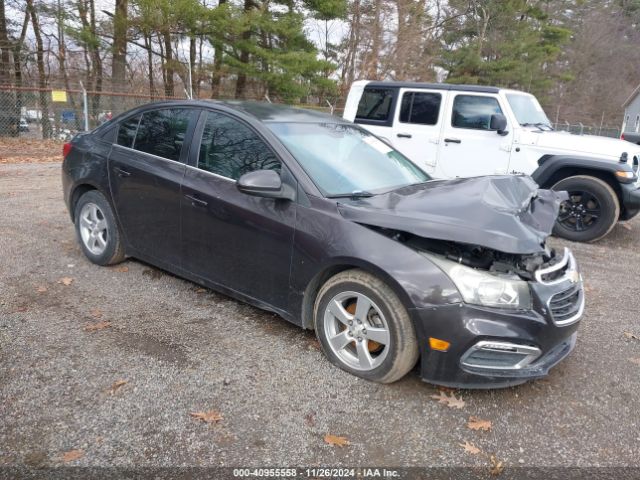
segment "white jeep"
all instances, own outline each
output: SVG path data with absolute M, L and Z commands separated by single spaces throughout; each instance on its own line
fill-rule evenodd
M 355 122 L 388 142 L 436 178 L 448 178 L 503 174 L 529 174 L 542 188 L 569 191 L 569 200 L 563 203 L 554 231 L 557 235 L 576 241 L 594 241 L 606 235 L 619 220 L 628 220 L 640 212 L 640 195 L 638 173 L 640 158 L 640 147 L 623 140 L 555 131 L 539 103 L 533 95 L 519 91 L 492 87 L 394 82 L 357 81 L 351 86 L 344 112 L 344 118 Z

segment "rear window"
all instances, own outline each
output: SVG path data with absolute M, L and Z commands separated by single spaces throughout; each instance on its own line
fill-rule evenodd
M 173 109 L 165 109 L 146 112 L 142 116 L 135 140 L 134 149 L 143 152 L 151 154 L 174 161 L 179 161 L 181 150 L 184 140 L 192 110 L 190 109 L 177 108 Z
M 356 119 L 362 120 L 381 121 L 387 121 L 390 116 L 392 102 L 394 95 L 394 89 L 380 88 L 365 88 L 359 103 L 356 115 Z
M 437 93 L 425 92 L 407 92 L 403 94 L 400 115 L 400 122 L 427 125 L 436 125 L 438 121 L 441 101 L 441 95 Z

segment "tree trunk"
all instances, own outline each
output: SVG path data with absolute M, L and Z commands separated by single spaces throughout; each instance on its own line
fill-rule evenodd
M 212 77 L 211 84 L 211 98 L 214 99 L 219 98 L 220 94 L 220 89 L 222 77 L 223 53 L 223 43 L 218 39 L 213 42 L 214 46 L 214 61 Z M 219 0 L 219 5 L 225 4 L 227 0 Z
M 36 42 L 36 58 L 38 74 L 39 97 L 40 103 L 41 115 L 42 135 L 44 139 L 51 138 L 52 133 L 51 124 L 49 118 L 49 91 L 46 90 L 47 82 L 45 74 L 44 49 L 40 27 L 37 15 L 34 7 L 33 0 L 26 0 L 27 4 L 27 8 L 30 13 L 32 25 Z
M 25 12 L 25 13 L 20 36 L 14 45 L 13 51 L 14 71 L 15 86 L 17 87 L 16 96 L 16 103 L 17 121 L 19 122 L 23 101 L 23 92 L 21 91 L 22 83 L 22 49 L 26 36 L 29 19 L 29 11 Z M 18 133 L 20 127 L 16 127 L 16 132 Z
M 15 97 L 11 91 L 0 91 L 0 135 L 17 136 L 19 132 L 18 127 L 20 112 L 16 104 Z M 4 0 L 0 0 L 0 85 L 9 85 L 11 82 L 11 60 L 10 56 L 11 48 L 11 44 L 8 35 L 5 12 Z
M 236 85 L 235 98 L 240 99 L 246 97 L 247 77 L 246 71 L 242 70 L 238 73 Z M 243 45 L 240 55 L 240 62 L 244 65 L 248 67 L 250 57 L 249 52 L 245 45 Z M 245 44 L 249 42 L 251 38 L 251 29 L 249 26 L 242 34 L 242 39 Z M 244 12 L 250 12 L 254 5 L 252 0 L 244 0 Z
M 112 50 L 112 73 L 111 77 L 112 91 L 117 92 L 121 92 L 125 91 L 126 87 L 125 77 L 126 73 L 127 38 L 128 10 L 128 0 L 115 0 L 114 25 L 114 34 Z M 118 101 L 118 98 L 114 96 L 112 99 L 112 111 L 115 115 L 117 105 L 123 103 Z
M 175 95 L 174 80 L 173 52 L 173 48 L 171 42 L 171 36 L 170 32 L 167 27 L 162 33 L 165 47 L 164 63 L 164 67 L 166 72 L 165 87 L 165 96 L 172 97 Z
M 154 98 L 155 94 L 154 76 L 153 67 L 152 35 L 150 34 L 144 33 L 144 41 L 145 47 L 147 51 L 148 73 L 149 85 L 149 93 L 152 99 Z
M 195 36 L 191 36 L 189 40 L 189 65 L 191 73 L 191 89 L 192 97 L 194 94 L 196 99 L 198 96 L 198 77 L 196 69 L 196 59 L 197 61 L 196 52 L 196 40 Z

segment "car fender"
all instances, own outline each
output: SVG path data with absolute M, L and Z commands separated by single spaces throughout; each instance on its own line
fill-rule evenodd
M 616 176 L 616 172 L 621 171 L 633 172 L 632 167 L 626 162 L 613 162 L 592 157 L 587 157 L 568 155 L 544 155 L 538 161 L 538 168 L 531 173 L 531 177 L 541 186 L 549 189 L 555 181 L 556 173 L 563 169 L 570 169 L 578 172 L 583 171 L 596 171 L 601 172 L 616 179 L 621 183 L 632 183 L 633 179 L 625 181 Z

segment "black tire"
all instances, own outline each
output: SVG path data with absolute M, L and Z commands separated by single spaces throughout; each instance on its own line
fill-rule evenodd
M 328 280 L 319 291 L 314 307 L 314 323 L 316 333 L 324 353 L 333 364 L 348 372 L 365 379 L 382 383 L 391 383 L 405 376 L 415 365 L 419 356 L 418 343 L 413 325 L 406 309 L 391 288 L 381 280 L 370 274 L 357 268 L 339 273 Z M 353 292 L 364 295 L 373 302 L 372 309 L 367 311 L 376 315 L 376 306 L 386 322 L 389 341 L 388 345 L 382 345 L 382 350 L 389 348 L 376 367 L 365 371 L 353 368 L 335 353 L 329 343 L 326 331 L 327 321 L 329 303 L 344 292 Z M 355 337 L 346 347 L 355 352 L 357 345 Z M 371 352 L 371 340 L 365 339 L 367 351 Z M 373 342 L 379 350 L 381 344 Z M 346 331 L 351 327 L 345 327 Z M 380 321 L 380 317 L 375 318 Z
M 570 200 L 563 203 L 553 231 L 556 236 L 579 242 L 591 242 L 601 239 L 609 233 L 618 221 L 620 213 L 620 207 L 617 195 L 610 185 L 598 178 L 584 175 L 579 175 L 566 178 L 555 184 L 552 189 L 558 191 L 569 191 Z M 595 215 L 584 214 L 591 211 Z
M 87 258 L 92 262 L 99 265 L 112 265 L 122 262 L 125 258 L 125 253 L 120 232 L 112 209 L 109 203 L 102 193 L 96 190 L 92 190 L 83 194 L 78 200 L 75 206 L 74 214 L 76 234 L 80 245 Z M 106 239 L 106 245 L 101 253 L 97 254 L 91 251 L 82 238 L 81 227 L 81 213 L 84 207 L 91 204 L 97 206 L 99 210 L 100 216 L 106 223 L 106 231 L 104 235 Z

